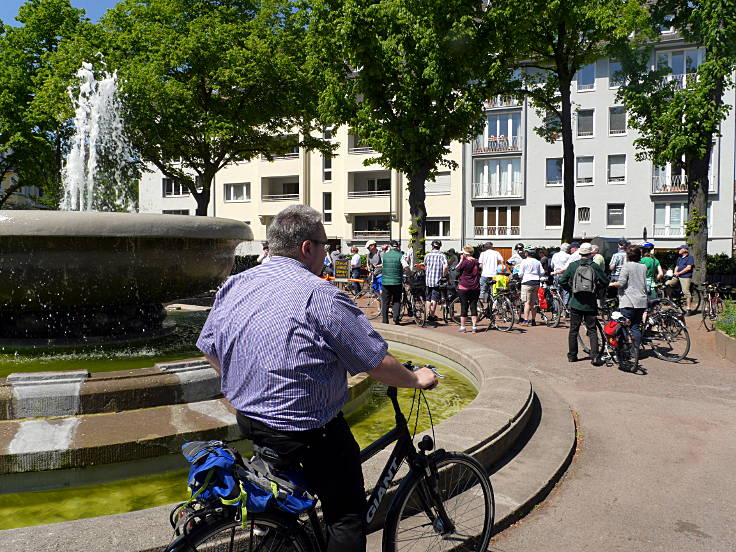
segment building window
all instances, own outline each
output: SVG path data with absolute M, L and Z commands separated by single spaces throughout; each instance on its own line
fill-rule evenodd
M 353 239 L 359 240 L 366 239 L 385 239 L 390 238 L 390 223 L 391 225 L 390 215 L 357 215 L 354 217 L 353 230 Z
M 250 193 L 250 182 L 245 182 L 241 183 L 224 183 L 224 202 L 241 202 L 250 201 L 251 198 Z
M 608 155 L 608 183 L 624 183 L 626 179 L 626 156 L 624 153 L 619 155 Z
M 474 235 L 478 237 L 501 236 L 507 236 L 519 235 L 520 231 L 519 219 L 520 213 L 520 207 L 516 206 L 494 206 L 492 207 L 476 207 L 474 211 Z
M 595 87 L 595 63 L 591 63 L 580 68 L 577 74 L 577 90 L 582 91 L 593 90 Z
M 562 205 L 547 205 L 545 208 L 545 228 L 560 228 L 562 225 Z
M 445 171 L 437 174 L 434 180 L 427 180 L 425 183 L 425 191 L 426 195 L 448 195 L 451 191 L 451 175 L 450 171 Z
M 609 134 L 614 135 L 619 135 L 626 134 L 627 130 L 627 116 L 625 107 L 621 106 L 609 107 Z
M 323 181 L 328 182 L 332 181 L 332 156 L 323 154 Z
M 391 188 L 391 177 L 367 177 L 363 174 L 357 173 L 353 179 L 352 186 L 348 190 L 348 198 L 354 199 L 368 197 L 386 197 L 390 196 Z
M 696 77 L 697 70 L 700 62 L 700 58 L 698 49 L 676 50 L 656 53 L 656 69 L 660 70 L 665 68 L 669 68 L 671 73 L 664 76 L 663 80 L 665 84 L 672 83 L 676 89 L 682 89 L 687 87 Z
M 670 202 L 666 203 L 655 203 L 654 208 L 654 237 L 685 237 L 685 222 L 688 218 L 688 204 L 685 202 Z M 709 232 L 712 228 L 712 205 L 709 201 L 706 215 L 707 217 Z
M 328 141 L 332 140 L 333 136 L 333 130 L 332 126 L 325 126 L 323 130 L 323 139 Z
M 593 178 L 594 172 L 594 156 L 586 156 L 584 157 L 577 157 L 576 162 L 576 183 L 579 185 L 592 185 L 594 180 Z
M 563 182 L 563 158 L 546 158 L 546 186 L 562 186 Z
M 476 159 L 474 163 L 473 198 L 477 199 L 488 198 L 521 197 L 522 193 L 521 158 L 517 157 L 507 157 L 498 159 Z
M 590 223 L 590 207 L 578 207 L 578 223 Z
M 556 113 L 549 111 L 545 115 L 543 123 L 543 127 L 545 131 L 549 133 L 555 139 L 562 139 L 561 127 L 561 123 L 560 119 Z
M 578 110 L 577 115 L 577 137 L 590 137 L 594 135 L 594 109 L 587 109 L 585 110 Z
M 332 223 L 332 192 L 323 192 L 323 222 L 326 224 Z
M 622 72 L 622 65 L 620 61 L 612 59 L 609 59 L 609 87 L 614 88 L 619 87 L 626 83 Z
M 189 215 L 189 210 L 185 209 L 175 209 L 173 210 L 162 210 L 162 214 L 181 215 Z
M 625 227 L 625 204 L 607 204 L 607 227 Z
M 520 151 L 522 146 L 520 129 L 521 127 L 521 114 L 519 110 L 511 112 L 494 112 L 487 115 L 486 125 L 483 135 L 478 136 L 473 147 L 474 153 L 482 153 L 504 151 Z
M 439 237 L 450 237 L 450 217 L 447 218 L 427 218 L 425 225 L 425 235 L 432 238 Z
M 163 197 L 180 197 L 188 195 L 188 192 L 185 188 L 180 182 L 176 182 L 170 178 L 162 178 L 162 183 Z

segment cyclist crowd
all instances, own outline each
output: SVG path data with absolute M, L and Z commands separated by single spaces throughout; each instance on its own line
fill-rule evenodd
M 551 256 L 549 250 L 516 244 L 512 253 L 507 260 L 488 242 L 482 245 L 478 255 L 474 246 L 466 246 L 458 253 L 453 249 L 441 252 L 442 242 L 435 240 L 422 263 L 412 264 L 411 258 L 400 251 L 400 243 L 394 240 L 381 249 L 375 240 L 368 240 L 365 267 L 355 245 L 351 248 L 350 266 L 353 279 L 358 279 L 362 268 L 367 273 L 366 284 L 381 292 L 381 314 L 383 323 L 389 323 L 389 314 L 396 325 L 400 323 L 402 298 L 413 289 L 421 289 L 427 321 L 437 323 L 437 306 L 456 297 L 460 302 L 459 333 L 478 332 L 479 300 L 490 303 L 499 290 L 506 289 L 510 281 L 518 286 L 522 306 L 518 323 L 522 326 L 536 326 L 541 302 L 544 307 L 547 286 L 559 292 L 565 312 L 558 314 L 569 319 L 568 361 L 576 362 L 578 354 L 578 335 L 581 325 L 585 325 L 592 351 L 598 351 L 596 318 L 602 305 L 611 300 L 617 302 L 618 309 L 631 323 L 633 338 L 638 349 L 641 342 L 641 323 L 645 318 L 649 300 L 657 297 L 656 285 L 663 281 L 671 289 L 680 287 L 686 308 L 690 312 L 690 285 L 694 264 L 687 245 L 678 247 L 679 256 L 674 269 L 665 275 L 660 263 L 653 255 L 654 244 L 646 242 L 636 246 L 622 238 L 618 243 L 618 249 L 607 264 L 598 246 L 590 243 L 564 243 Z M 597 365 L 604 363 L 599 355 L 592 354 L 592 364 Z M 356 294 L 360 292 L 360 283 L 354 283 Z

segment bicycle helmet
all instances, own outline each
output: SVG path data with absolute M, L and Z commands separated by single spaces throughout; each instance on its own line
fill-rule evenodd
M 439 240 L 433 240 L 431 244 L 433 248 L 439 248 L 442 246 L 442 242 Z
M 646 241 L 647 242 L 644 242 L 639 246 L 645 249 L 653 249 L 654 247 L 654 243 Z

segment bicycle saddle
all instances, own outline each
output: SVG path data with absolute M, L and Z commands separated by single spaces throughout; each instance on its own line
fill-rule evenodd
M 276 451 L 268 447 L 259 446 L 254 443 L 253 445 L 254 459 L 257 459 L 263 462 L 271 473 L 287 471 L 299 470 L 300 466 L 282 456 Z

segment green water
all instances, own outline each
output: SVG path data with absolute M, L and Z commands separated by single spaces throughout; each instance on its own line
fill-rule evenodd
M 92 486 L 83 486 L 54 490 L 0 495 L 0 530 L 51 523 L 126 512 L 183 501 L 188 497 L 186 486 L 187 470 L 133 478 Z M 471 401 L 477 394 L 475 387 L 465 378 L 446 367 L 437 365 L 438 370 L 446 377 L 438 388 L 425 394 L 432 413 L 432 418 L 435 425 L 453 415 Z M 372 442 L 392 428 L 394 424 L 393 408 L 384 394 L 374 394 L 369 404 L 349 416 L 348 420 L 359 444 L 363 447 Z M 408 417 L 412 402 L 413 390 L 399 390 L 399 400 L 404 414 Z M 417 427 L 418 432 L 430 427 L 425 403 L 422 404 Z M 397 352 L 396 357 L 403 361 L 411 360 L 416 364 L 425 364 L 426 360 Z M 413 431 L 415 418 L 412 414 L 409 428 Z
M 0 348 L 0 379 L 12 373 L 44 371 L 78 370 L 85 369 L 91 372 L 103 372 L 135 369 L 151 366 L 158 362 L 172 361 L 202 355 L 193 345 L 208 315 L 207 311 L 183 312 L 173 311 L 168 313 L 167 319 L 176 322 L 176 328 L 171 335 L 143 344 L 132 344 L 110 345 L 40 351 L 32 350 L 10 352 Z

